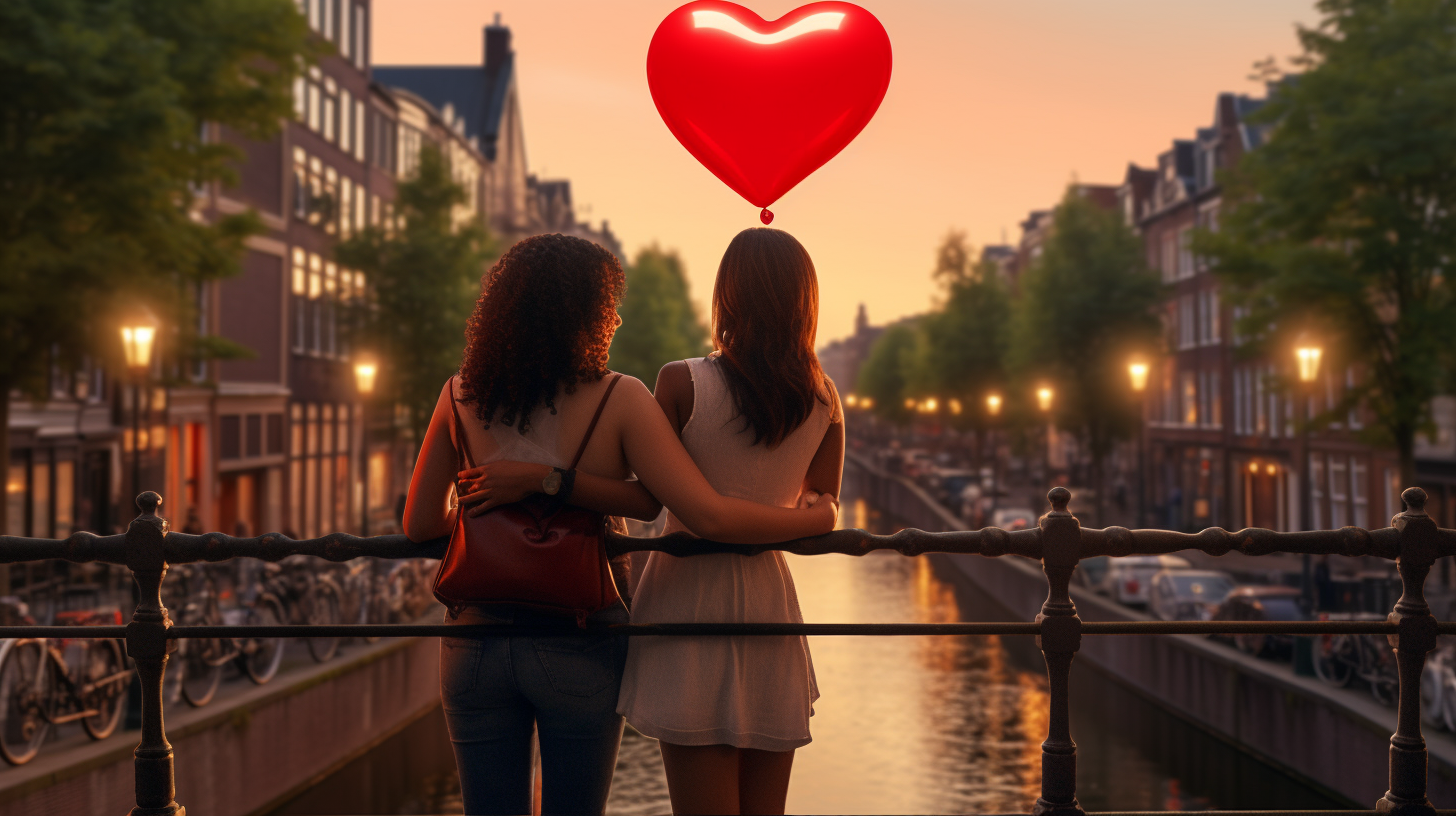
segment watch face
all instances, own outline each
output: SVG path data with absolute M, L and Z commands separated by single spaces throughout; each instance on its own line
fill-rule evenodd
M 562 483 L 562 475 L 560 471 L 554 470 L 544 478 L 542 484 L 543 492 L 548 495 L 556 495 L 560 490 Z

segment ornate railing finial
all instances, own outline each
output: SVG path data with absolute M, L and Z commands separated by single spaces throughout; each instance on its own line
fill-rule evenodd
M 1422 488 L 1416 487 L 1412 487 L 1404 490 L 1401 494 L 1401 499 L 1405 506 L 1407 511 L 1413 514 L 1422 515 L 1426 515 L 1424 508 L 1429 496 Z
M 145 491 L 137 496 L 135 503 L 141 514 L 150 516 L 155 515 L 163 500 L 159 494 L 153 491 Z
M 1072 496 L 1071 492 L 1067 488 L 1058 486 L 1050 490 L 1047 495 L 1048 500 L 1052 506 L 1052 513 L 1061 514 L 1067 513 L 1067 508 Z

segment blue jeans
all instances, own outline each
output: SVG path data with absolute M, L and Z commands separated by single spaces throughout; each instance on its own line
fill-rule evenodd
M 623 718 L 615 712 L 626 655 L 626 637 L 581 636 L 503 637 L 478 640 L 446 637 L 441 639 L 440 669 L 443 710 L 456 757 L 466 814 L 531 814 L 533 789 L 531 741 L 533 726 L 539 735 L 543 780 L 542 814 L 603 814 L 623 730 Z M 474 607 L 463 612 L 453 623 L 561 623 L 561 618 L 501 607 Z M 592 615 L 591 622 L 626 623 L 630 616 L 620 607 Z

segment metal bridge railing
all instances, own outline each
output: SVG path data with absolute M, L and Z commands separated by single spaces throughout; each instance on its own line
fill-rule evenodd
M 1048 667 L 1050 718 L 1042 753 L 1041 793 L 1031 812 L 1037 816 L 1083 816 L 1076 794 L 1076 746 L 1070 735 L 1068 686 L 1070 667 L 1084 634 L 1385 634 L 1396 653 L 1399 675 L 1398 725 L 1390 741 L 1389 790 L 1375 805 L 1375 812 L 1412 816 L 1436 814 L 1426 794 L 1428 751 L 1421 731 L 1420 681 L 1427 654 L 1435 648 L 1437 634 L 1456 634 L 1456 622 L 1437 622 L 1424 596 L 1424 583 L 1436 559 L 1456 554 L 1456 530 L 1440 529 L 1424 510 L 1427 494 L 1417 487 L 1402 492 L 1405 508 L 1387 528 L 1282 533 L 1258 528 L 1232 532 L 1212 527 L 1194 535 L 1160 530 L 1084 529 L 1067 508 L 1071 493 L 1060 486 L 1047 494 L 1053 508 L 1031 529 L 929 533 L 911 528 L 885 537 L 854 529 L 773 545 L 731 545 L 694 539 L 683 534 L 652 538 L 609 537 L 609 554 L 653 550 L 681 556 L 709 553 L 757 554 L 771 549 L 807 555 L 893 550 L 909 557 L 933 552 L 1020 556 L 1042 562 L 1049 594 L 1034 622 L 981 622 L 925 624 L 833 624 L 717 623 L 589 626 L 586 631 L 604 636 L 759 635 L 1034 635 Z M 0 564 L 53 559 L 125 565 L 134 575 L 141 598 L 127 626 L 0 626 L 0 637 L 123 638 L 141 684 L 142 734 L 135 752 L 135 816 L 175 816 L 184 810 L 175 800 L 173 753 L 163 726 L 163 679 L 172 642 L 179 638 L 381 636 L 493 637 L 524 634 L 582 634 L 576 626 L 367 624 L 340 625 L 172 626 L 160 594 L 169 564 L 222 561 L 245 556 L 274 562 L 296 554 L 340 562 L 363 556 L 387 558 L 441 557 L 445 539 L 417 544 L 400 535 L 363 538 L 341 533 L 297 541 L 275 533 L 245 539 L 219 534 L 190 535 L 168 532 L 168 521 L 156 514 L 163 498 L 147 491 L 136 500 L 141 512 L 124 535 L 75 534 L 66 539 L 0 538 Z M 1079 560 L 1096 556 L 1155 555 L 1190 549 L 1218 556 L 1234 551 L 1250 555 L 1285 553 L 1379 557 L 1396 562 L 1403 591 L 1386 621 L 1232 622 L 1082 622 L 1068 590 Z

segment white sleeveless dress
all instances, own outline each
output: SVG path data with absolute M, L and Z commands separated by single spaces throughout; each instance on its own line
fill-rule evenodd
M 787 751 L 810 743 L 809 720 L 819 694 L 805 637 L 647 637 L 632 637 L 617 710 L 642 734 L 677 745 L 726 744 L 749 749 Z M 830 408 L 818 402 L 809 418 L 775 448 L 753 443 L 714 357 L 686 360 L 694 386 L 694 409 L 682 432 L 682 442 L 711 485 L 723 495 L 784 507 L 796 505 L 806 472 L 830 423 Z M 654 552 L 649 557 L 634 596 L 631 612 L 632 623 L 707 622 L 803 622 L 795 589 L 784 555 L 774 551 L 750 557 L 728 554 L 711 554 L 681 558 Z M 669 514 L 667 533 L 687 530 L 679 520 Z

